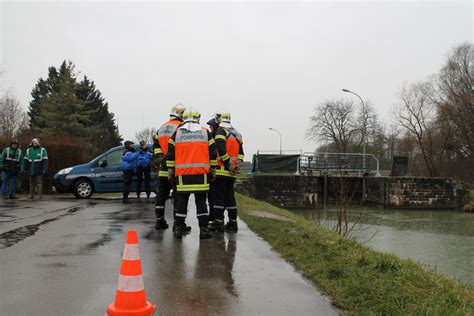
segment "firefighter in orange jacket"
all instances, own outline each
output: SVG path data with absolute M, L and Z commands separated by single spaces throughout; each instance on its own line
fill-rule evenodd
M 221 121 L 216 132 L 215 140 L 218 153 L 218 167 L 216 171 L 216 175 L 214 195 L 214 222 L 210 227 L 212 231 L 222 232 L 226 230 L 230 232 L 238 232 L 237 219 L 237 208 L 234 190 L 235 179 L 240 171 L 240 166 L 244 158 L 242 135 L 230 124 L 231 118 L 230 113 L 221 113 Z M 224 211 L 227 210 L 229 220 L 224 228 Z
M 209 233 L 208 226 L 209 222 L 206 201 L 206 195 L 209 190 L 210 176 L 217 165 L 216 156 L 215 142 L 208 130 L 199 124 L 200 116 L 199 112 L 188 108 L 183 115 L 184 122 L 170 139 L 166 161 L 169 173 L 169 179 L 176 182 L 176 192 L 174 200 L 176 207 L 174 238 L 181 238 L 186 232 L 186 226 L 185 221 L 187 214 L 187 207 L 190 194 L 194 194 L 200 231 L 200 239 L 209 238 L 213 236 Z
M 168 143 L 180 124 L 182 124 L 182 116 L 186 108 L 181 104 L 173 106 L 170 113 L 170 119 L 159 128 L 154 139 L 153 154 L 154 167 L 158 174 L 157 180 L 156 191 L 155 211 L 156 217 L 156 222 L 155 229 L 167 229 L 169 226 L 166 221 L 164 216 L 165 214 L 165 203 L 173 187 L 172 183 L 168 179 L 168 170 L 166 166 L 165 158 L 168 152 Z

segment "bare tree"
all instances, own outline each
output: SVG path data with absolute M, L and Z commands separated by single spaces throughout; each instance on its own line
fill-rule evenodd
M 139 142 L 143 140 L 147 142 L 147 144 L 152 143 L 153 143 L 153 139 L 156 133 L 156 128 L 152 128 L 148 127 L 136 132 L 135 137 L 136 142 Z
M 6 142 L 18 136 L 20 132 L 28 128 L 28 118 L 25 112 L 22 108 L 19 103 L 10 93 L 6 93 L 0 100 L 0 133 L 3 141 Z
M 474 46 L 470 43 L 463 43 L 452 50 L 448 56 L 446 64 L 439 73 L 431 78 L 422 91 L 426 97 L 438 106 L 438 114 L 439 120 L 445 123 L 448 121 L 452 124 L 452 135 L 451 144 L 463 157 L 468 157 L 474 155 L 474 50 Z
M 357 115 L 356 124 L 358 127 L 357 139 L 356 143 L 359 148 L 362 146 L 363 140 L 369 145 L 375 141 L 375 138 L 379 137 L 379 133 L 381 128 L 381 124 L 379 123 L 379 119 L 374 107 L 370 101 L 364 101 L 365 106 L 360 108 Z
M 314 108 L 314 113 L 310 118 L 310 127 L 307 131 L 307 138 L 315 140 L 321 140 L 327 142 L 333 142 L 340 153 L 346 153 L 348 149 L 349 144 L 353 143 L 360 128 L 356 123 L 353 108 L 353 102 L 341 99 L 324 102 Z
M 407 130 L 411 136 L 415 138 L 429 175 L 433 177 L 439 176 L 440 172 L 435 160 L 435 137 L 436 127 L 434 123 L 436 118 L 435 113 L 435 109 L 433 105 L 426 97 L 423 92 L 423 84 L 414 84 L 403 87 L 400 94 L 400 104 L 398 108 L 398 115 L 397 120 L 399 125 Z

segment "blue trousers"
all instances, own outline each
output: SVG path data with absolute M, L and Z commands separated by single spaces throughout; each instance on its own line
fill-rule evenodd
M 17 177 L 9 174 L 6 172 L 2 172 L 2 193 L 3 197 L 14 196 L 16 192 L 16 187 Z

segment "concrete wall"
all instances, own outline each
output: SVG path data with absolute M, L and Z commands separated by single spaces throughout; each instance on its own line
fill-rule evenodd
M 321 178 L 309 176 L 285 175 L 253 175 L 244 180 L 237 181 L 236 186 L 236 190 L 241 193 L 248 196 L 271 203 L 273 205 L 289 209 L 308 209 L 316 206 L 318 201 Z
M 390 208 L 427 209 L 454 209 L 460 207 L 464 204 L 464 198 L 465 192 L 462 186 L 458 185 L 452 178 L 433 178 L 411 177 L 395 177 L 393 178 L 366 178 L 366 202 L 381 205 Z
M 426 178 L 404 177 L 365 177 L 365 203 L 378 205 L 389 208 L 428 209 L 455 209 L 463 206 L 465 190 L 450 178 Z M 265 201 L 277 206 L 289 209 L 307 209 L 315 207 L 317 203 L 323 204 L 325 180 L 323 176 L 275 175 L 256 174 L 237 182 L 236 190 L 241 193 L 254 198 Z M 352 203 L 362 201 L 362 177 L 348 177 L 343 179 L 349 184 L 347 191 Z M 337 198 L 337 183 L 342 178 L 329 177 L 327 181 L 327 202 L 334 202 Z

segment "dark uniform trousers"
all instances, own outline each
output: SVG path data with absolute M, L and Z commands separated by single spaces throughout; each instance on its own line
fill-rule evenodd
M 142 167 L 137 167 L 137 196 L 139 197 L 141 193 L 142 184 L 143 178 L 144 176 L 145 184 L 145 190 L 147 197 L 149 197 L 151 193 L 150 182 L 150 170 L 151 168 L 152 167 L 148 166 L 144 168 Z
M 164 218 L 165 210 L 165 204 L 170 194 L 170 193 L 174 186 L 168 179 L 167 177 L 158 177 L 158 185 L 155 187 L 157 188 L 157 192 L 155 204 L 155 209 L 156 219 L 160 219 Z M 175 213 L 175 209 L 174 212 L 172 213 Z
M 123 196 L 124 198 L 128 198 L 132 182 L 132 179 L 134 174 L 134 170 L 132 169 L 124 169 L 123 172 L 124 175 L 123 180 Z
M 207 193 L 209 208 L 209 221 L 214 221 L 214 207 L 215 181 L 211 181 L 213 182 L 210 182 L 210 188 L 208 193 Z
M 187 207 L 189 199 L 191 193 L 176 193 L 174 198 L 176 207 L 176 221 L 178 225 L 183 226 L 185 225 L 185 221 L 187 214 Z M 206 200 L 206 192 L 201 193 L 193 193 L 195 198 L 195 202 L 197 211 L 197 216 L 199 224 L 199 227 L 203 228 L 208 226 L 209 222 Z
M 216 177 L 214 184 L 214 192 L 213 196 L 214 200 L 214 218 L 223 221 L 224 219 L 224 212 L 227 208 L 229 220 L 237 220 L 237 207 L 235 198 L 234 187 L 235 179 L 231 178 L 220 177 Z

